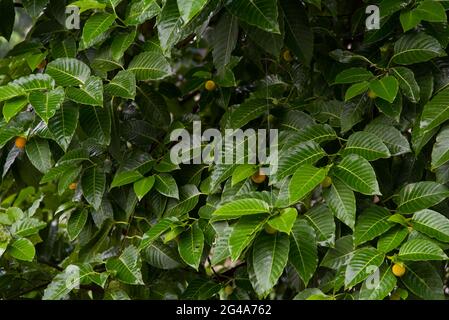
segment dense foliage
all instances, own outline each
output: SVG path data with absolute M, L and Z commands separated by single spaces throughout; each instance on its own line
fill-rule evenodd
M 325 0 L 35 0 L 0 0 L 0 34 L 7 39 L 1 46 L 4 57 L 0 61 L 0 165 L 2 173 L 0 192 L 0 299 L 78 299 L 444 299 L 449 238 L 449 125 L 449 61 L 447 54 L 449 35 L 446 13 L 449 1 L 417 0 L 349 1 Z M 279 171 L 267 177 L 258 173 L 260 164 L 175 164 L 170 161 L 171 132 L 182 127 L 192 131 L 193 121 L 201 121 L 202 128 L 279 129 Z M 374 3 L 380 10 L 380 29 L 367 30 L 366 20 L 373 18 L 365 9 Z M 80 29 L 76 28 L 76 11 L 73 6 L 80 8 Z

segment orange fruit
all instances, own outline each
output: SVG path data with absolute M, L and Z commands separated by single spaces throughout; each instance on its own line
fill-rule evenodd
M 392 271 L 395 276 L 400 277 L 401 277 L 405 274 L 406 270 L 405 266 L 401 263 L 395 263 L 392 268 Z
M 283 53 L 283 59 L 288 62 L 294 61 L 293 60 L 293 56 L 292 56 L 290 51 L 289 50 L 285 50 Z
M 368 92 L 368 96 L 370 99 L 374 99 L 377 98 L 377 95 L 374 91 L 370 90 Z
M 208 80 L 207 82 L 206 80 L 205 86 L 206 90 L 211 91 L 215 90 L 216 89 L 216 85 L 214 81 L 212 80 Z
M 77 186 L 77 183 L 74 182 L 70 184 L 69 187 L 70 190 L 76 190 Z
M 326 176 L 326 177 L 322 182 L 321 184 L 323 188 L 327 188 L 331 186 L 332 182 L 332 178 L 328 176 Z
M 27 140 L 25 138 L 21 137 L 17 137 L 15 141 L 15 146 L 20 149 L 23 149 L 25 147 Z
M 254 183 L 259 184 L 263 183 L 266 179 L 266 175 L 262 174 L 259 172 L 257 173 L 255 173 L 251 178 Z
M 44 61 L 43 59 L 37 67 L 39 69 L 44 69 L 46 67 L 47 63 L 47 62 L 44 58 Z

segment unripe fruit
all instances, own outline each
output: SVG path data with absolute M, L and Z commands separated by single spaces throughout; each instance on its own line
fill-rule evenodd
M 263 183 L 266 179 L 266 175 L 262 174 L 259 172 L 257 173 L 255 173 L 251 178 L 254 183 L 259 184 Z
M 207 82 L 206 80 L 205 86 L 206 90 L 211 91 L 215 90 L 216 89 L 216 85 L 214 81 L 210 80 L 208 80 Z
M 25 138 L 21 137 L 17 137 L 15 141 L 15 146 L 20 149 L 23 149 L 25 147 L 27 140 Z
M 74 182 L 70 184 L 69 187 L 70 190 L 76 190 L 77 186 L 77 183 Z
M 294 61 L 293 60 L 293 56 L 292 56 L 290 51 L 289 50 L 285 50 L 283 53 L 283 59 L 288 62 Z
M 266 224 L 264 228 L 267 233 L 270 234 L 276 234 L 277 232 L 277 230 L 272 227 L 268 224 Z
M 231 285 L 227 285 L 224 290 L 225 294 L 228 296 L 232 294 L 234 290 L 234 289 Z
M 374 91 L 370 90 L 368 92 L 368 96 L 370 99 L 374 99 L 377 98 L 377 95 Z
M 401 277 L 405 274 L 406 270 L 405 266 L 401 263 L 395 263 L 392 268 L 392 271 L 395 276 L 400 277 Z
M 332 182 L 332 178 L 328 176 L 326 176 L 326 178 L 322 181 L 321 185 L 323 188 L 327 188 L 331 186 Z

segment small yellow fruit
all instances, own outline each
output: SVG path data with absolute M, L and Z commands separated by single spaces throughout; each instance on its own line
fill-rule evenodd
M 259 172 L 257 173 L 255 173 L 251 178 L 254 183 L 259 184 L 263 183 L 266 179 L 266 175 L 262 174 Z
M 21 137 L 17 137 L 15 141 L 15 146 L 20 149 L 23 149 L 25 147 L 27 140 L 25 138 Z
M 205 86 L 206 90 L 211 91 L 215 90 L 216 89 L 216 85 L 214 81 L 212 80 L 208 80 L 207 82 L 206 80 Z
M 268 224 L 266 224 L 264 228 L 267 233 L 270 234 L 276 234 L 277 232 L 277 230 L 272 227 Z
M 47 63 L 47 62 L 46 60 L 42 60 L 38 66 L 36 67 L 39 69 L 44 69 L 46 67 Z
M 327 188 L 331 186 L 332 182 L 332 178 L 328 176 L 326 176 L 326 178 L 322 181 L 321 185 L 323 188 Z
M 289 50 L 285 50 L 283 53 L 283 59 L 288 62 L 294 61 L 293 60 L 293 56 L 292 56 L 290 51 Z
M 377 95 L 374 91 L 370 90 L 368 92 L 368 96 L 370 99 L 374 99 L 377 98 Z
M 231 285 L 227 285 L 224 290 L 225 294 L 228 296 L 232 294 L 234 290 L 234 289 Z
M 406 270 L 405 266 L 401 263 L 395 263 L 392 268 L 392 271 L 395 276 L 400 277 L 401 277 L 405 274 Z
M 78 183 L 74 182 L 70 184 L 69 187 L 70 190 L 76 190 L 77 186 L 77 184 Z

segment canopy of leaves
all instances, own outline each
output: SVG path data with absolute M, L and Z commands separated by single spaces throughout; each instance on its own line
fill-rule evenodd
M 449 77 L 447 1 L 425 0 L 342 1 L 338 0 L 57 0 L 21 1 L 19 6 L 3 0 L 0 27 L 0 171 L 0 299 L 349 299 L 444 299 L 449 245 Z M 229 164 L 196 161 L 204 149 L 213 150 L 209 141 L 182 150 L 182 161 L 174 163 L 170 156 L 177 146 L 170 135 L 176 129 L 197 130 L 197 120 L 205 129 L 277 129 L 277 163 L 270 162 L 268 177 L 258 170 L 268 163 L 241 163 L 248 155 Z M 366 30 L 367 5 L 377 4 L 380 15 L 380 29 Z M 81 15 L 74 18 L 66 14 L 66 6 L 79 6 Z M 398 263 L 405 267 L 405 274 L 398 278 L 391 266 Z M 71 19 L 80 18 L 79 29 Z

